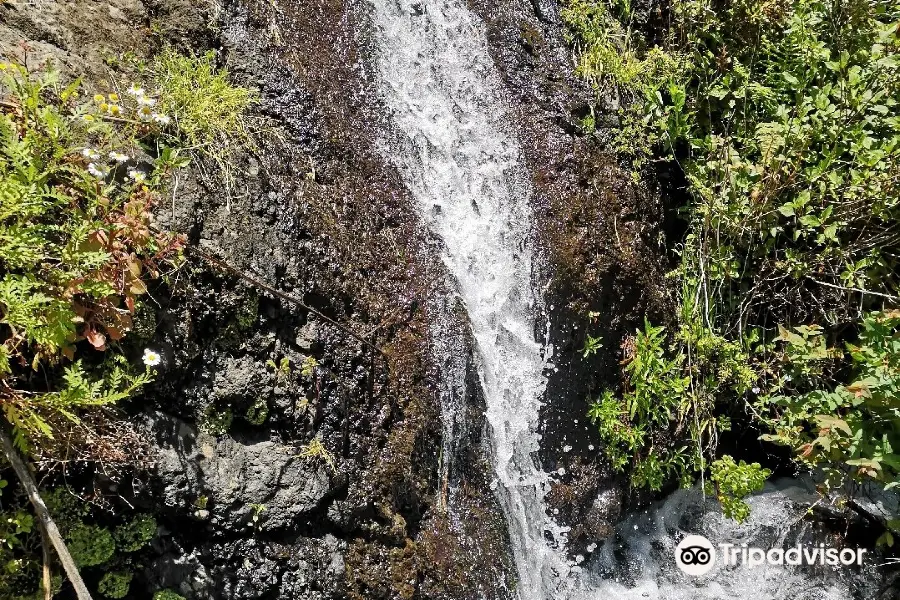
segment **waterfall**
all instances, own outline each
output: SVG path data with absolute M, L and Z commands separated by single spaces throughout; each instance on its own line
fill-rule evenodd
M 565 531 L 548 517 L 544 500 L 550 481 L 538 464 L 538 416 L 545 385 L 543 348 L 535 339 L 535 313 L 539 310 L 531 284 L 532 257 L 528 240 L 531 188 L 519 147 L 507 123 L 501 82 L 490 57 L 482 24 L 457 0 L 371 0 L 371 14 L 379 84 L 391 121 L 384 152 L 401 173 L 429 229 L 444 242 L 443 258 L 466 308 L 476 345 L 479 374 L 485 397 L 496 483 L 495 492 L 505 513 L 518 576 L 518 592 L 521 600 L 556 598 L 556 584 L 570 570 L 565 554 Z
M 799 599 L 867 597 L 852 592 L 849 578 L 836 574 L 768 566 L 717 569 L 697 580 L 674 568 L 674 548 L 684 535 L 698 532 L 717 542 L 748 542 L 771 548 L 790 540 L 816 539 L 814 534 L 798 527 L 809 499 L 798 501 L 795 487 L 772 488 L 750 499 L 752 517 L 742 526 L 724 518 L 716 502 L 703 498 L 699 490 L 676 492 L 663 502 L 622 522 L 610 539 L 589 545 L 588 556 L 567 557 L 566 530 L 547 515 L 545 498 L 551 479 L 539 466 L 538 416 L 545 387 L 546 350 L 535 338 L 535 316 L 541 309 L 531 286 L 532 259 L 529 239 L 531 186 L 501 93 L 503 86 L 490 57 L 483 26 L 459 0 L 369 0 L 377 77 L 389 121 L 383 144 L 384 155 L 398 168 L 432 234 L 442 242 L 442 258 L 468 316 L 476 346 L 476 359 L 484 395 L 495 481 L 492 486 L 505 516 L 518 578 L 517 589 L 519 600 L 676 600 L 700 597 L 705 600 L 780 598 L 789 592 Z M 432 345 L 443 377 L 442 412 L 445 440 L 441 463 L 442 486 L 451 474 L 452 441 L 463 423 L 459 416 L 464 392 L 465 364 L 460 333 L 446 325 L 458 299 L 447 297 L 431 301 L 436 330 Z

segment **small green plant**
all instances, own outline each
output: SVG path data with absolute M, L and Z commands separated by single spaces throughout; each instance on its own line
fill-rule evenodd
M 244 115 L 250 105 L 257 101 L 257 95 L 248 89 L 230 83 L 227 70 L 217 68 L 215 64 L 215 53 L 211 51 L 201 56 L 185 56 L 170 47 L 165 47 L 155 58 L 150 68 L 160 88 L 161 104 L 166 113 L 174 115 L 179 133 L 184 136 L 189 146 L 202 148 L 209 152 L 218 152 L 214 146 L 234 140 L 245 140 L 248 136 Z
M 233 420 L 233 413 L 231 407 L 220 407 L 214 404 L 210 404 L 204 412 L 204 417 L 201 424 L 202 429 L 213 435 L 218 436 L 226 434 L 230 430 Z
M 248 422 L 255 425 L 262 425 L 267 419 L 269 411 L 267 402 L 265 398 L 259 396 L 247 410 L 245 416 Z
M 599 351 L 602 347 L 602 337 L 598 336 L 593 336 L 589 334 L 586 334 L 583 346 L 581 350 L 583 358 L 587 358 Z
M 79 567 L 88 567 L 100 565 L 107 562 L 113 557 L 116 548 L 112 533 L 107 529 L 100 526 L 78 523 L 65 534 L 69 550 L 74 560 Z
M 251 511 L 251 522 L 254 527 L 258 527 L 259 526 L 262 514 L 266 510 L 266 506 L 263 504 L 259 504 L 255 503 L 250 505 Z
M 315 438 L 310 442 L 302 447 L 298 457 L 323 461 L 333 470 L 331 471 L 336 472 L 336 468 L 334 456 L 330 453 L 319 438 Z
M 771 474 L 770 470 L 762 468 L 759 463 L 748 464 L 742 460 L 736 464 L 732 456 L 724 455 L 710 465 L 711 483 L 707 485 L 707 493 L 714 494 L 721 504 L 725 516 L 742 523 L 750 515 L 750 506 L 743 500 L 746 496 L 762 489 L 766 481 Z
M 186 600 L 186 598 L 177 593 L 170 590 L 161 590 L 154 593 L 153 600 Z
M 290 377 L 291 371 L 291 361 L 289 357 L 286 356 L 281 358 L 278 363 L 271 359 L 267 359 L 266 365 L 275 371 L 277 380 L 285 381 Z
M 125 598 L 128 594 L 131 581 L 133 576 L 132 573 L 117 571 L 112 571 L 104 574 L 100 580 L 98 586 L 98 591 L 107 598 L 116 599 Z
M 318 361 L 312 356 L 307 356 L 303 361 L 301 365 L 301 376 L 308 379 L 312 378 L 314 376 L 316 369 L 319 365 Z

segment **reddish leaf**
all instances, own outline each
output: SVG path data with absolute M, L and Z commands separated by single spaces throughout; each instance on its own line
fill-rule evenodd
M 92 328 L 88 328 L 85 333 L 85 337 L 94 348 L 98 350 L 105 350 L 106 336 L 100 332 Z

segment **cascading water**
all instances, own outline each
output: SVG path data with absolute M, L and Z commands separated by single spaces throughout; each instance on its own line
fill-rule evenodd
M 704 533 L 713 541 L 749 541 L 769 545 L 804 537 L 794 526 L 802 520 L 803 504 L 795 504 L 795 493 L 773 488 L 749 501 L 753 507 L 750 520 L 741 527 L 723 518 L 715 503 L 705 501 L 698 491 L 676 493 L 663 503 L 620 524 L 614 537 L 595 548 L 594 556 L 569 558 L 566 551 L 566 531 L 547 515 L 545 497 L 551 478 L 538 466 L 538 417 L 545 386 L 546 351 L 535 339 L 535 314 L 540 310 L 531 285 L 531 250 L 528 242 L 530 186 L 516 140 L 508 131 L 500 80 L 490 57 L 481 23 L 457 0 L 369 0 L 379 85 L 391 121 L 383 151 L 401 173 L 431 231 L 443 241 L 443 257 L 467 312 L 476 344 L 479 374 L 485 397 L 496 481 L 495 491 L 504 512 L 518 576 L 517 593 L 520 600 L 645 600 L 794 598 L 840 600 L 854 596 L 846 578 L 826 573 L 808 573 L 771 566 L 714 571 L 700 580 L 692 580 L 674 567 L 673 552 L 678 540 L 687 533 Z M 464 395 L 465 364 L 459 355 L 464 344 L 457 334 L 442 335 L 439 328 L 456 301 L 445 297 L 431 304 L 438 330 L 433 345 L 444 380 L 443 411 L 445 442 L 441 467 L 444 482 L 449 476 L 452 438 L 459 434 L 459 404 Z
M 372 0 L 372 17 L 381 91 L 393 125 L 386 152 L 400 171 L 430 229 L 444 241 L 443 258 L 465 304 L 477 347 L 479 373 L 485 396 L 497 485 L 496 493 L 505 512 L 523 600 L 549 598 L 555 594 L 555 581 L 569 569 L 563 548 L 565 532 L 546 515 L 544 498 L 549 482 L 535 457 L 539 449 L 538 416 L 544 387 L 542 346 L 534 340 L 536 301 L 531 286 L 531 255 L 528 241 L 530 188 L 516 140 L 506 132 L 504 104 L 498 94 L 501 84 L 487 50 L 485 36 L 478 20 L 459 1 Z

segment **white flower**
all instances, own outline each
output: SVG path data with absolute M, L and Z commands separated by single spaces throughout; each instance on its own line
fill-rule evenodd
M 135 97 L 142 97 L 145 95 L 145 91 L 143 88 L 139 87 L 135 84 L 132 84 L 128 90 L 129 94 Z
M 87 159 L 92 161 L 100 159 L 101 156 L 99 152 L 90 148 L 84 148 L 81 153 Z
M 142 171 L 135 169 L 129 169 L 128 173 L 128 177 L 136 183 L 143 183 L 146 179 L 146 175 Z
M 100 166 L 99 167 L 93 163 L 89 163 L 87 169 L 90 174 L 99 179 L 102 179 L 106 177 L 109 171 L 108 167 Z
M 759 395 L 761 391 L 762 390 L 758 387 L 753 387 L 751 391 L 754 393 L 752 394 Z
M 152 118 L 152 114 L 151 110 L 147 107 L 143 106 L 136 111 L 136 115 L 139 120 L 144 121 L 150 121 Z
M 113 151 L 108 154 L 110 159 L 120 164 L 125 162 L 130 158 L 125 154 L 117 151 Z
M 168 125 L 172 119 L 167 115 L 157 113 L 153 113 L 152 117 L 155 121 L 161 125 Z
M 148 348 L 144 350 L 142 359 L 145 365 L 150 366 L 156 366 L 160 364 L 161 360 L 161 356 L 156 352 Z
M 143 106 L 149 107 L 155 105 L 156 101 L 155 99 L 145 96 L 141 95 L 136 97 L 136 101 L 138 105 Z

